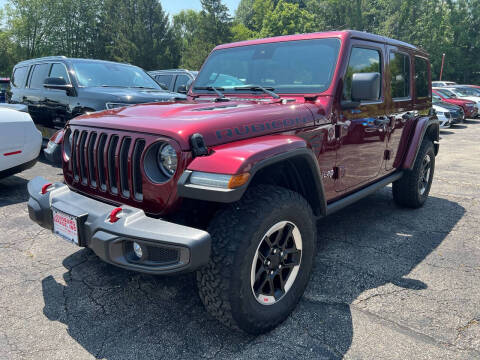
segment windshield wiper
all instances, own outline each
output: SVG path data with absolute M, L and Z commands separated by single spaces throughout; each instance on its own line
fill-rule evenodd
M 148 89 L 161 90 L 156 88 L 151 87 L 139 86 L 132 86 L 131 88 L 146 89 Z
M 198 86 L 193 88 L 195 89 L 193 90 L 201 90 L 214 91 L 218 96 L 218 98 L 216 98 L 216 101 L 228 101 L 231 99 L 227 99 L 223 93 L 219 90 L 224 90 L 224 88 L 219 88 L 211 86 Z
M 273 93 L 274 88 L 266 88 L 259 85 L 248 85 L 244 86 L 241 86 L 232 88 L 235 90 L 243 90 L 258 91 L 258 90 L 262 91 L 267 94 L 276 99 L 280 99 L 280 96 L 274 92 Z

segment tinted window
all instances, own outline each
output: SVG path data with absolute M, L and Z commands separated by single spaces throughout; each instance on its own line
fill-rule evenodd
M 66 70 L 65 65 L 64 65 L 60 63 L 54 63 L 51 68 L 49 77 L 54 78 L 61 78 L 66 80 L 67 84 L 71 83 L 70 82 L 69 77 Z
M 179 87 L 183 85 L 187 85 L 190 79 L 187 75 L 178 75 L 177 78 L 175 86 L 175 90 L 173 91 L 177 92 Z
M 157 75 L 156 78 L 157 82 L 163 85 L 167 88 L 170 89 L 174 76 L 172 75 Z
M 143 70 L 135 66 L 123 64 L 106 62 L 78 61 L 73 64 L 75 72 L 79 85 L 83 87 L 115 87 L 148 88 L 161 90 L 160 86 Z
M 417 98 L 424 97 L 429 97 L 429 89 L 428 68 L 428 64 L 426 60 L 421 58 L 415 57 L 415 82 L 416 96 Z
M 400 53 L 392 52 L 390 54 L 391 89 L 391 94 L 392 98 L 408 98 L 410 95 L 410 59 L 408 55 Z
M 16 87 L 24 87 L 25 85 L 26 79 L 28 72 L 29 66 L 24 66 L 26 67 L 22 67 L 16 68 L 13 74 L 12 79 L 12 84 Z
M 40 65 L 35 65 L 33 72 L 30 78 L 29 88 L 35 89 L 39 89 L 44 87 L 43 86 L 45 80 L 48 76 L 48 72 L 49 70 L 50 64 L 38 64 Z
M 0 82 L 0 92 L 8 89 L 9 85 L 9 83 L 7 82 Z
M 246 92 L 242 90 L 235 89 L 235 87 L 261 86 L 271 88 L 280 93 L 320 93 L 328 89 L 335 70 L 340 43 L 339 39 L 317 39 L 308 40 L 270 43 L 237 47 L 215 50 L 207 60 L 195 83 L 195 87 L 207 87 L 212 86 L 222 88 L 228 92 Z M 199 90 L 205 92 L 210 90 Z
M 354 47 L 352 49 L 348 67 L 344 83 L 344 88 L 343 95 L 345 100 L 351 100 L 351 90 L 352 78 L 354 73 L 367 73 L 376 72 L 382 75 L 381 64 L 381 59 L 380 52 L 376 50 L 364 48 Z M 380 98 L 380 93 L 377 97 Z

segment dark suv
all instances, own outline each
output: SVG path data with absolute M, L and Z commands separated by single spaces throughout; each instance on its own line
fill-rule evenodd
M 5 103 L 7 98 L 7 91 L 9 90 L 9 86 L 10 80 L 9 78 L 0 78 L 0 103 Z
M 34 59 L 22 62 L 15 66 L 11 80 L 11 103 L 22 103 L 28 106 L 30 114 L 36 123 L 49 127 L 63 127 L 69 119 L 87 113 L 140 103 L 167 102 L 180 98 L 185 99 L 184 95 L 172 93 L 163 89 L 142 69 L 133 65 L 97 60 L 67 58 L 62 56 Z
M 193 71 L 182 69 L 174 69 L 170 70 L 164 70 L 150 71 L 149 74 L 164 88 L 174 92 L 182 93 L 186 93 L 190 85 L 195 79 L 198 74 L 198 71 Z

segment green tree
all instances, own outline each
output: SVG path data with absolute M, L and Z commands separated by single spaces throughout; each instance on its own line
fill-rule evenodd
M 282 0 L 280 0 L 274 10 L 266 14 L 263 21 L 263 25 L 260 32 L 261 36 L 265 36 L 286 35 L 290 34 L 311 32 L 315 30 L 314 16 L 306 10 L 300 8 L 298 4 L 288 3 Z

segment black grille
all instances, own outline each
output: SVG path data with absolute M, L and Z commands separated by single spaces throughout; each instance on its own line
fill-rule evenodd
M 143 200 L 142 183 L 142 178 L 140 166 L 140 159 L 145 147 L 145 139 L 133 139 L 129 136 L 122 136 L 115 134 L 98 133 L 93 131 L 83 130 L 75 130 L 73 134 L 71 162 L 74 182 L 81 182 L 82 185 L 100 189 L 102 191 L 108 191 L 114 195 L 120 195 L 125 198 L 133 198 L 139 201 Z
M 176 249 L 161 247 L 148 246 L 148 260 L 155 262 L 162 263 L 175 263 L 179 261 L 179 251 Z

